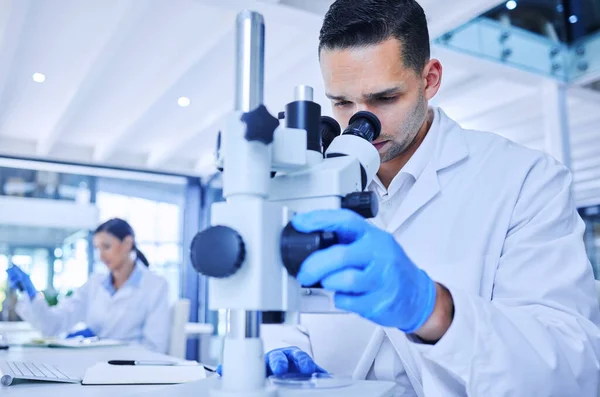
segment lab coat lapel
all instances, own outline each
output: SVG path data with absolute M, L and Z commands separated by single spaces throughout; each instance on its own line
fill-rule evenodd
M 439 190 L 439 184 L 437 178 L 437 174 L 435 169 L 429 165 L 425 169 L 410 191 L 409 192 L 388 224 L 387 229 L 388 232 L 392 233 L 396 230 L 411 216 L 438 194 Z
M 438 173 L 448 168 L 464 159 L 468 156 L 468 149 L 464 140 L 461 127 L 455 122 L 447 117 L 443 111 L 439 110 L 440 118 L 440 129 L 433 157 L 416 181 L 414 185 L 389 222 L 386 229 L 389 233 L 393 233 L 399 228 L 414 214 L 438 195 L 441 191 L 438 177 Z

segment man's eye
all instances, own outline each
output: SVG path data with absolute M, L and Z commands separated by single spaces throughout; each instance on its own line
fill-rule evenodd
M 348 105 L 352 102 L 346 101 L 338 101 L 340 102 L 335 102 L 334 105 L 336 107 L 343 107 Z
M 377 99 L 379 102 L 388 103 L 394 102 L 397 98 L 396 96 L 392 96 L 388 97 L 381 97 Z

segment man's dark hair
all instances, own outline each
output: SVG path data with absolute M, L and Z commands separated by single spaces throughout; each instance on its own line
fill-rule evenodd
M 422 71 L 430 56 L 430 49 L 429 36 L 426 17 L 423 8 L 414 0 L 337 0 L 331 6 L 325 16 L 319 39 L 319 55 L 322 49 L 343 49 L 378 44 L 393 37 L 400 41 L 403 51 L 402 55 L 405 66 L 414 70 L 418 73 Z

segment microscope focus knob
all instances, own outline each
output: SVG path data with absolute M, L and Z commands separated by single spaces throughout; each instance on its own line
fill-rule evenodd
M 303 233 L 296 230 L 290 222 L 282 231 L 280 242 L 280 249 L 283 264 L 291 276 L 296 277 L 304 260 L 315 251 L 326 248 L 338 243 L 338 239 L 336 233 L 321 231 L 310 233 Z
M 249 112 L 245 113 L 241 116 L 241 121 L 246 122 L 246 128 L 245 139 L 250 142 L 254 141 L 258 141 L 267 145 L 272 143 L 274 139 L 274 135 L 275 131 L 279 125 L 279 120 L 270 114 L 264 105 L 259 105 L 257 108 Z
M 241 266 L 245 258 L 245 246 L 242 238 L 234 229 L 224 226 L 219 225 L 207 229 L 198 233 L 194 238 L 191 245 L 191 260 L 194 267 L 198 272 L 208 277 L 221 278 L 225 278 L 234 274 Z
M 351 210 L 357 213 L 367 219 L 376 217 L 378 210 L 378 199 L 374 192 L 368 191 L 363 192 L 359 192 L 351 193 L 342 198 L 342 208 Z

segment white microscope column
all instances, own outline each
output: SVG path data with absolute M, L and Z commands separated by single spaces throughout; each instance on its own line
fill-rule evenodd
M 263 346 L 259 333 L 261 321 L 260 312 L 262 303 L 269 300 L 275 304 L 280 303 L 281 278 L 270 268 L 280 263 L 269 253 L 274 253 L 276 242 L 262 236 L 277 235 L 264 228 L 281 228 L 281 211 L 275 210 L 282 207 L 267 201 L 271 162 L 271 146 L 261 142 L 245 140 L 246 125 L 240 120 L 241 114 L 256 109 L 263 101 L 264 61 L 264 21 L 260 14 L 248 11 L 238 14 L 237 23 L 236 111 L 232 114 L 222 138 L 224 155 L 223 192 L 226 202 L 213 206 L 212 223 L 231 227 L 239 233 L 244 243 L 245 257 L 242 266 L 237 273 L 227 279 L 211 279 L 209 284 L 211 308 L 229 308 L 229 330 L 224 342 L 223 363 L 223 377 L 221 387 L 212 390 L 212 396 L 240 396 L 265 397 L 277 396 L 273 387 L 267 387 L 265 379 L 266 371 L 263 355 Z M 270 275 L 275 285 L 263 285 Z

